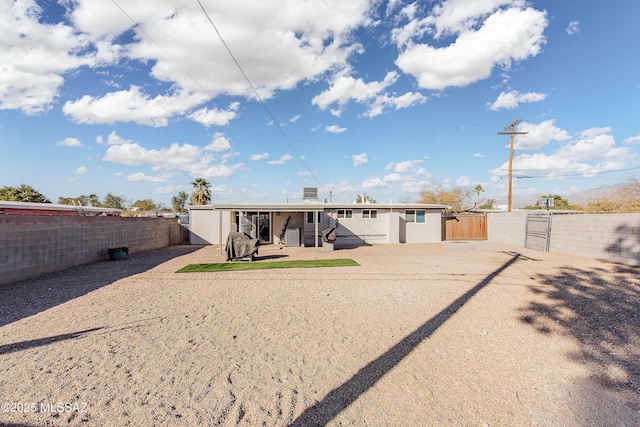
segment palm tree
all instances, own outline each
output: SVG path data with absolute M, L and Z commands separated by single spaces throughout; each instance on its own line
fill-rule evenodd
M 205 178 L 197 178 L 191 183 L 194 187 L 194 190 L 191 195 L 191 202 L 195 205 L 204 205 L 208 204 L 211 200 L 211 194 L 210 190 L 211 184 L 207 182 Z
M 480 202 L 480 194 L 485 191 L 481 184 L 477 184 L 474 189 L 473 192 L 475 192 L 477 195 L 477 201 L 474 205 L 474 209 Z
M 91 194 L 88 196 L 88 200 L 91 206 L 94 207 L 99 207 L 100 205 L 100 201 L 97 195 L 95 194 Z

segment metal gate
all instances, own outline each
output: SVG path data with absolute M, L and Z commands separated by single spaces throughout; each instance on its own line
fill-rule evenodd
M 525 240 L 525 248 L 547 252 L 549 251 L 551 232 L 552 218 L 551 214 L 545 213 L 532 213 L 527 215 L 526 219 Z

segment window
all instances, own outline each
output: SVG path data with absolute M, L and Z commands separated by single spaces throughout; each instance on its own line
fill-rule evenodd
M 352 210 L 348 209 L 349 210 L 345 210 L 339 209 L 338 212 L 338 218 L 352 218 Z
M 377 210 L 363 210 L 363 218 L 367 218 L 376 219 L 377 217 Z
M 406 212 L 405 219 L 407 223 L 411 222 L 415 222 L 415 211 L 413 210 L 407 210 Z
M 314 212 L 307 212 L 306 219 L 306 223 L 311 224 L 313 224 Z M 317 222 L 320 223 L 321 215 L 321 214 L 319 211 L 317 217 Z
M 407 210 L 406 213 L 405 219 L 407 223 L 412 222 L 421 223 L 425 223 L 426 221 L 426 214 L 425 210 Z

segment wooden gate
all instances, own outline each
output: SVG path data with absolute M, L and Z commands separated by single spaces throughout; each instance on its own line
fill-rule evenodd
M 459 213 L 457 214 L 449 214 L 443 215 L 443 240 L 487 240 L 486 213 Z

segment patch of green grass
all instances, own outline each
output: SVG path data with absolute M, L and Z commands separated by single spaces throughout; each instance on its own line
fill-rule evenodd
M 220 263 L 198 264 L 190 264 L 178 270 L 177 273 L 204 272 L 235 271 L 257 270 L 262 269 L 289 268 L 308 268 L 331 267 L 360 266 L 357 262 L 351 259 L 325 259 L 321 260 L 299 260 L 285 261 L 259 262 L 255 261 L 251 262 L 234 262 Z

